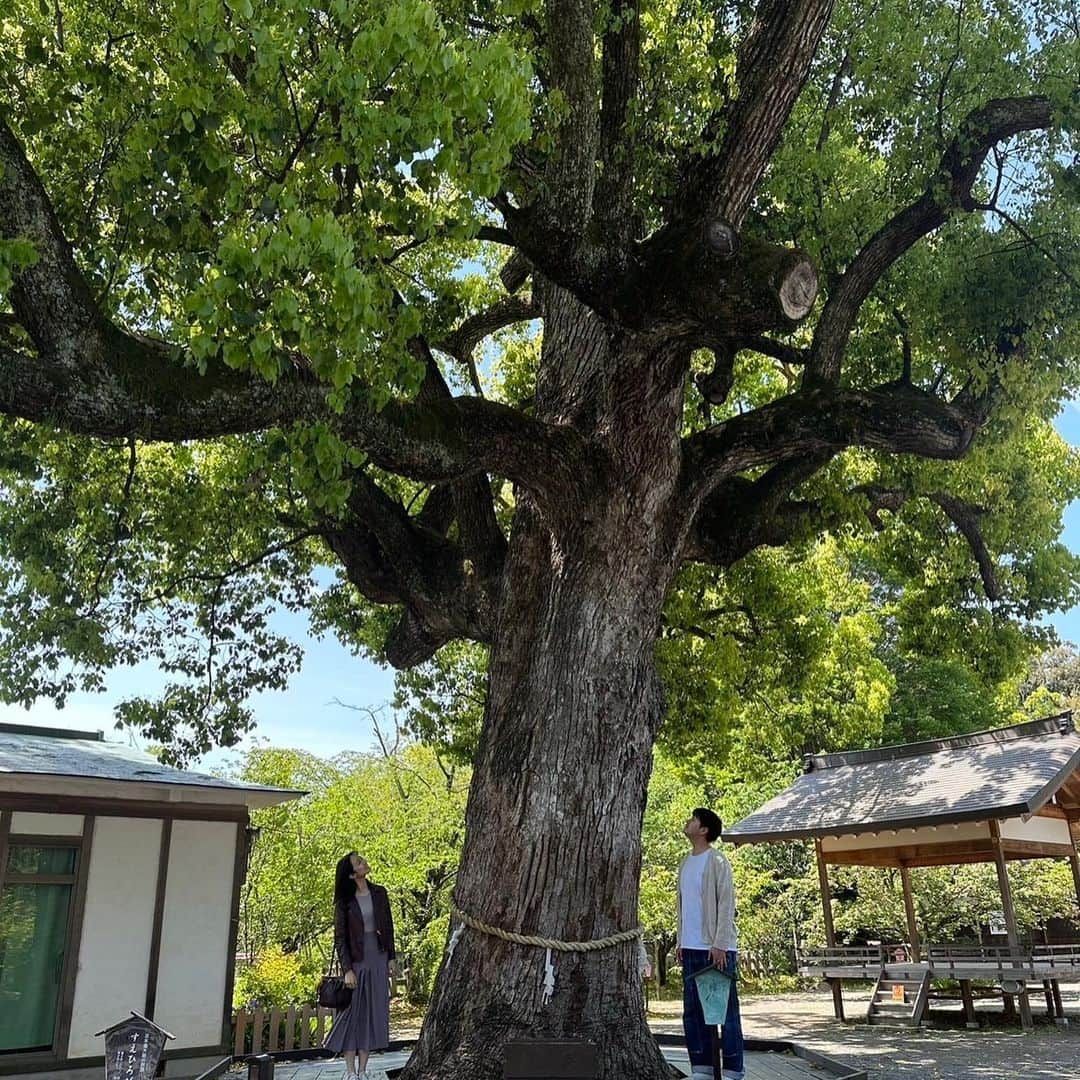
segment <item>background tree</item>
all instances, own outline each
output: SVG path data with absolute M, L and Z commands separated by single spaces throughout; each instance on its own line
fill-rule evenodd
M 332 896 L 334 864 L 351 849 L 366 855 L 372 867 L 372 878 L 388 888 L 394 912 L 398 950 L 408 963 L 407 993 L 414 1002 L 426 1001 L 445 934 L 449 895 L 457 870 L 462 842 L 468 770 L 446 764 L 430 749 L 413 745 L 390 750 L 386 756 L 348 753 L 327 761 L 297 750 L 262 748 L 247 752 L 236 774 L 243 780 L 304 790 L 309 794 L 301 800 L 258 812 L 253 819 L 260 831 L 242 897 L 240 947 L 250 962 L 270 958 L 262 967 L 282 969 L 280 955 L 296 957 L 286 979 L 294 1004 L 309 998 L 320 972 L 325 970 L 332 943 Z
M 1080 653 L 1072 642 L 1065 642 L 1041 653 L 1034 661 L 1020 688 L 1021 695 L 1026 699 L 1044 700 L 1049 707 L 1076 711 L 1080 706 Z
M 687 598 L 783 583 L 764 548 L 804 550 L 815 535 L 881 527 L 880 566 L 864 583 L 895 599 L 899 638 L 986 654 L 1003 676 L 1029 646 L 1024 630 L 1075 589 L 1076 565 L 1054 543 L 1069 485 L 1024 464 L 1032 445 L 1060 453 L 1048 423 L 1077 380 L 1077 220 L 1074 145 L 1077 32 L 1066 3 L 835 5 L 829 0 L 742 4 L 413 0 L 273 4 L 78 0 L 0 23 L 0 288 L 7 301 L 0 342 L 0 408 L 4 413 L 4 695 L 14 701 L 99 686 L 109 666 L 152 658 L 173 677 L 162 699 L 126 702 L 119 715 L 183 758 L 246 729 L 245 694 L 284 683 L 299 658 L 269 623 L 275 607 L 311 608 L 317 622 L 407 668 L 461 638 L 490 649 L 456 904 L 490 924 L 576 941 L 636 926 L 641 819 L 664 696 L 654 648 L 670 611 L 684 630 Z M 599 1046 L 603 1077 L 666 1074 L 644 1024 L 633 946 L 561 958 L 555 995 L 544 1003 L 542 954 L 468 932 L 443 973 L 408 1077 L 494 1076 L 501 1042 L 520 1034 L 587 1035 Z M 484 394 L 482 341 L 504 326 L 539 325 L 537 342 L 506 345 L 517 365 L 496 395 Z M 801 712 L 827 739 L 843 677 L 841 653 Z M 724 604 L 701 610 L 741 644 L 755 615 Z M 333 558 L 343 575 L 331 589 L 313 570 Z M 853 624 L 851 648 L 865 651 L 874 628 Z M 865 686 L 859 715 L 872 716 L 881 694 Z

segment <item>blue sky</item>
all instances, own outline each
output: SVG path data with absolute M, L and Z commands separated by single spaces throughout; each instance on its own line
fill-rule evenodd
M 374 746 L 374 732 L 367 716 L 336 704 L 334 699 L 352 705 L 378 709 L 390 701 L 393 691 L 393 671 L 352 655 L 333 638 L 315 639 L 308 634 L 306 617 L 282 612 L 276 623 L 284 633 L 304 642 L 306 660 L 286 691 L 259 694 L 252 702 L 257 722 L 256 732 L 240 745 L 251 745 L 252 739 L 267 740 L 271 745 L 301 747 L 325 757 L 346 750 L 368 750 Z M 30 710 L 0 704 L 0 721 L 105 731 L 110 738 L 119 735 L 113 731 L 112 707 L 117 702 L 135 693 L 146 693 L 156 682 L 153 669 L 127 669 L 114 672 L 106 692 L 98 695 L 74 694 L 62 711 L 47 703 L 39 703 Z M 1058 430 L 1073 446 L 1080 446 L 1080 402 L 1067 403 L 1057 421 Z M 1063 640 L 1080 641 L 1080 606 L 1050 619 Z M 1066 510 L 1063 538 L 1072 551 L 1080 553 L 1080 500 Z M 219 767 L 236 759 L 236 751 L 215 751 L 200 762 L 203 768 Z

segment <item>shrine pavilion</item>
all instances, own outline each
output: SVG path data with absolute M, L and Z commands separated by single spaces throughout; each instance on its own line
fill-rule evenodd
M 1033 985 L 1045 993 L 1048 1014 L 1065 1023 L 1059 983 L 1080 981 L 1080 943 L 1055 945 L 1021 944 L 1007 865 L 1015 860 L 1058 859 L 1069 861 L 1080 905 L 1080 737 L 1070 712 L 1033 722 L 951 738 L 867 750 L 806 756 L 803 774 L 791 786 L 725 832 L 724 840 L 735 845 L 814 840 L 823 908 L 826 948 L 802 951 L 799 972 L 829 981 L 837 1018 L 844 1019 L 841 979 L 867 979 L 877 983 L 867 1014 L 871 1023 L 889 1019 L 917 1026 L 924 1019 L 933 979 L 959 982 L 967 1025 L 975 1026 L 972 981 L 989 981 L 1002 996 L 1007 1013 L 1018 1003 L 1023 1027 L 1033 1026 L 1029 994 Z M 1008 944 L 929 943 L 918 932 L 910 868 L 978 862 L 995 863 Z M 838 947 L 834 927 L 828 875 L 828 865 L 897 867 L 904 894 L 908 941 L 869 947 Z

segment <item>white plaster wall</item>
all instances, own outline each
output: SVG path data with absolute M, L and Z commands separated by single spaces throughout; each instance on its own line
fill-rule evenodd
M 158 979 L 155 1021 L 177 1037 L 169 1048 L 218 1046 L 221 1041 L 229 930 L 238 824 L 227 822 L 175 821 L 172 833 Z
M 58 836 L 82 836 L 84 820 L 83 815 L 74 815 L 15 811 L 12 816 L 10 831 L 15 834 Z
M 73 1058 L 101 1055 L 104 1042 L 93 1034 L 129 1015 L 131 1010 L 144 1011 L 162 826 L 161 820 L 122 818 L 100 816 L 95 821 L 91 852 L 68 1056 Z
M 1035 816 L 1025 822 L 1020 818 L 1010 819 L 1000 823 L 1001 838 L 1069 845 L 1071 841 L 1068 821 L 1063 819 Z
M 840 852 L 887 849 L 893 847 L 923 844 L 936 844 L 989 838 L 989 828 L 987 822 L 968 822 L 952 825 L 849 835 L 822 838 L 823 852 Z

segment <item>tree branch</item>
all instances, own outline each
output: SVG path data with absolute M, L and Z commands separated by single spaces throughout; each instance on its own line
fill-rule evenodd
M 637 91 L 640 59 L 640 13 L 638 0 L 613 0 L 609 17 L 612 24 L 602 38 L 602 99 L 600 117 L 600 152 L 601 170 L 597 188 L 597 217 L 616 250 L 628 254 L 634 231 L 632 207 L 634 146 L 635 140 L 630 115 Z
M 348 518 L 344 524 L 325 526 L 323 537 L 342 563 L 351 582 L 374 603 L 401 603 L 406 610 L 386 646 L 387 659 L 396 667 L 406 667 L 428 658 L 447 640 L 463 637 L 478 641 L 490 641 L 494 604 L 477 576 L 469 571 L 460 547 L 407 514 L 402 506 L 390 497 L 365 473 L 356 473 L 348 502 Z
M 822 468 L 834 455 L 829 450 L 777 464 L 755 480 L 733 476 L 719 486 L 700 508 L 685 541 L 683 558 L 727 568 L 759 546 L 784 546 L 800 531 L 807 531 L 824 518 L 815 503 L 789 500 L 790 494 Z
M 548 163 L 549 194 L 545 197 L 544 217 L 558 222 L 562 228 L 579 235 L 584 234 L 592 215 L 598 143 L 598 88 L 596 76 L 594 30 L 596 15 L 592 0 L 546 0 L 546 27 L 552 89 L 560 91 L 568 105 L 568 114 L 557 132 L 555 149 Z
M 724 481 L 750 469 L 775 465 L 805 456 L 836 452 L 856 445 L 892 454 L 907 453 L 944 460 L 958 459 L 966 453 L 983 417 L 977 400 L 968 410 L 930 395 L 919 388 L 898 382 L 867 390 L 818 388 L 789 395 L 748 413 L 738 415 L 684 440 L 683 478 L 693 512 Z
M 686 171 L 679 200 L 681 217 L 719 217 L 738 231 L 759 183 L 780 139 L 781 133 L 809 73 L 810 66 L 832 12 L 833 0 L 760 0 L 751 29 L 738 50 L 736 76 L 739 95 L 707 125 L 703 141 L 712 146 L 720 138 L 718 149 L 692 161 Z
M 454 481 L 448 485 L 454 503 L 454 515 L 458 523 L 458 538 L 472 566 L 492 595 L 497 591 L 505 557 L 506 541 L 497 519 L 490 482 L 486 474 L 477 474 Z M 423 339 L 416 339 L 412 345 L 424 362 L 427 374 L 421 388 L 419 397 L 421 402 L 451 401 L 451 395 L 428 345 Z
M 825 452 L 775 465 L 756 481 L 734 476 L 723 483 L 701 507 L 687 536 L 683 552 L 684 559 L 727 568 L 760 546 L 785 546 L 797 537 L 811 537 L 830 527 L 834 517 L 817 501 L 789 499 L 790 494 L 832 459 L 832 453 Z M 1002 597 L 994 563 L 978 522 L 985 511 L 945 492 L 933 492 L 923 496 L 940 507 L 968 543 L 977 562 L 985 593 L 992 603 Z M 901 490 L 864 485 L 852 491 L 867 498 L 866 516 L 878 531 L 885 527 L 878 514 L 884 509 L 896 514 L 913 496 Z
M 490 307 L 467 318 L 449 335 L 441 341 L 434 343 L 434 348 L 449 354 L 470 367 L 474 387 L 479 397 L 483 394 L 476 376 L 472 358 L 474 349 L 486 337 L 505 327 L 518 322 L 539 318 L 541 308 L 530 299 L 511 296 L 502 299 Z
M 986 596 L 992 602 L 998 601 L 1003 596 L 993 559 L 982 533 L 979 519 L 986 514 L 985 510 L 955 496 L 940 491 L 927 493 L 924 497 L 938 506 L 952 522 L 968 543 L 977 563 Z M 859 493 L 865 495 L 869 503 L 867 515 L 874 527 L 879 530 L 885 527 L 878 516 L 881 509 L 896 513 L 915 495 L 905 491 L 874 486 L 865 486 L 855 489 Z
M 314 380 L 299 362 L 273 385 L 257 376 L 217 366 L 200 375 L 183 348 L 123 330 L 107 321 L 97 309 L 40 181 L 8 127 L 0 121 L 0 237 L 30 239 L 38 253 L 37 263 L 17 274 L 10 295 L 15 314 L 35 345 L 37 356 L 0 343 L 0 412 L 88 436 L 170 442 L 248 432 L 305 421 L 329 421 L 350 444 L 364 449 L 379 467 L 417 479 L 436 482 L 493 471 L 542 494 L 551 479 L 551 506 L 563 505 L 565 486 L 589 460 L 581 436 L 569 428 L 548 425 L 498 403 L 468 397 L 416 402 L 392 401 L 379 412 L 368 406 L 359 388 L 342 416 L 327 404 L 328 388 Z
M 735 338 L 732 343 L 736 352 L 743 351 L 752 351 L 774 359 L 790 367 L 797 367 L 802 365 L 806 362 L 808 355 L 807 350 L 776 341 L 763 335 L 744 335 Z
M 840 279 L 823 310 L 814 334 L 811 363 L 807 365 L 807 381 L 835 382 L 839 375 L 842 357 L 862 303 L 891 266 L 920 239 L 941 226 L 956 209 L 972 210 L 971 189 L 991 148 L 1000 141 L 1020 133 L 1050 127 L 1053 118 L 1049 100 L 1043 96 L 992 100 L 973 112 L 964 120 L 923 195 L 884 225 L 857 254 Z
M 520 289 L 531 274 L 532 268 L 528 259 L 521 251 L 515 251 L 513 255 L 509 258 L 500 271 L 500 279 L 507 292 L 512 295 Z
M 755 336 L 767 330 L 791 331 L 810 314 L 818 293 L 818 278 L 812 262 L 802 250 L 753 239 L 741 240 L 731 228 L 717 218 L 665 227 L 642 244 L 635 274 L 617 301 L 621 321 L 633 327 L 654 319 L 672 331 L 692 335 L 696 332 L 720 337 Z

